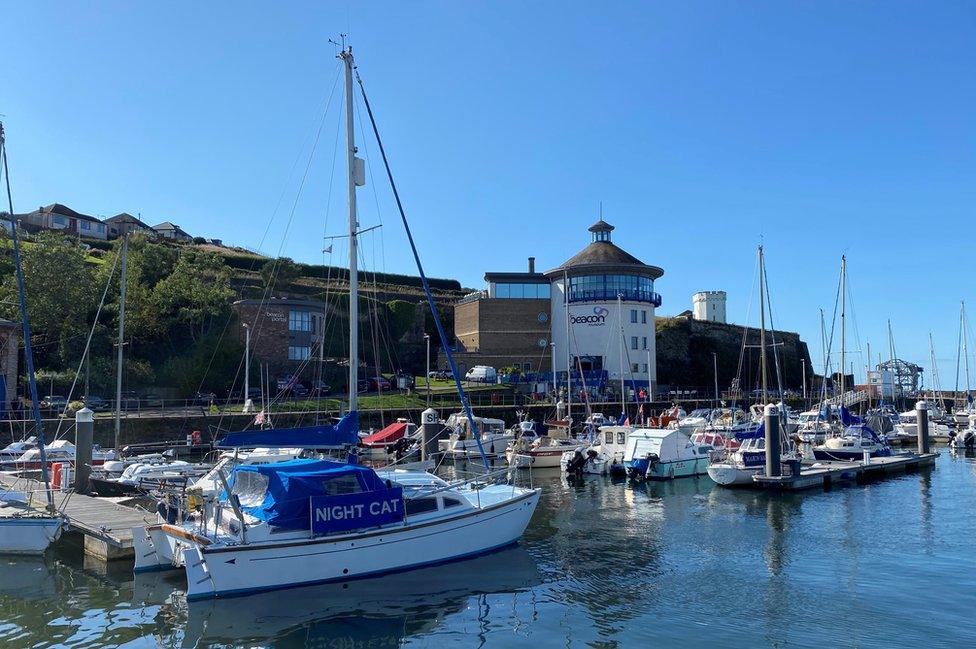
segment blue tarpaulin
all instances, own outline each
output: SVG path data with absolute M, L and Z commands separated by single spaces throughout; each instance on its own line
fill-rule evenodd
M 278 428 L 263 430 L 245 431 L 229 433 L 219 440 L 215 446 L 222 448 L 256 448 L 260 447 L 279 448 L 338 448 L 359 443 L 359 431 L 358 412 L 354 411 L 346 414 L 334 425 L 324 425 L 296 428 Z
M 369 491 L 386 491 L 386 484 L 368 467 L 325 460 L 299 460 L 259 465 L 240 465 L 232 472 L 230 482 L 233 493 L 239 497 L 242 510 L 276 528 L 293 529 L 310 529 L 310 501 L 311 497 L 330 496 Z
M 859 417 L 851 414 L 849 410 L 845 407 L 841 406 L 840 410 L 841 420 L 844 426 L 849 426 L 863 424 L 863 420 Z

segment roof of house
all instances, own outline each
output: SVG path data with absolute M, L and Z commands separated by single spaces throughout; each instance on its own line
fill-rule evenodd
M 96 217 L 80 213 L 60 203 L 54 203 L 40 208 L 36 212 L 49 213 L 84 220 L 101 223 L 103 221 Z
M 106 219 L 105 220 L 106 223 L 133 223 L 145 229 L 152 230 L 153 228 L 138 218 L 128 213 L 121 213 L 117 215 Z
M 158 231 L 163 230 L 170 230 L 178 232 L 183 234 L 187 236 L 191 236 L 179 226 L 171 222 L 167 221 L 151 227 L 153 229 Z

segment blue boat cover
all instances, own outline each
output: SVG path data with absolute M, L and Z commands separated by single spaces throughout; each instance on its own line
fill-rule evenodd
M 841 420 L 844 426 L 849 426 L 863 424 L 863 421 L 860 417 L 852 415 L 846 407 L 842 406 L 840 409 Z
M 761 422 L 758 426 L 753 428 L 751 427 L 745 430 L 734 433 L 733 437 L 740 442 L 749 439 L 760 439 L 764 438 L 764 422 Z
M 232 491 L 239 497 L 242 510 L 274 527 L 288 529 L 310 529 L 310 498 L 314 496 L 331 496 L 350 493 L 349 477 L 355 478 L 359 484 L 359 491 L 377 491 L 386 490 L 386 485 L 371 468 L 360 465 L 343 463 L 326 460 L 300 459 L 278 463 L 257 465 L 240 465 L 233 470 L 229 481 Z M 263 498 L 255 489 L 264 488 Z M 226 500 L 226 491 L 220 496 Z
M 281 448 L 340 448 L 344 446 L 356 446 L 359 442 L 359 432 L 358 411 L 352 411 L 343 416 L 335 425 L 323 425 L 295 428 L 277 428 L 265 430 L 244 431 L 229 433 L 217 442 L 216 446 L 220 448 L 256 448 L 260 447 Z

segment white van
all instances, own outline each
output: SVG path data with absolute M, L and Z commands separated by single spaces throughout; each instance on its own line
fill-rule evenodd
M 492 367 L 479 365 L 469 369 L 465 376 L 465 380 L 473 382 L 495 383 L 497 380 L 497 371 Z

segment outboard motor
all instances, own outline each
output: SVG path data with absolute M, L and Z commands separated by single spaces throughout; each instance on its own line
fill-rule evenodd
M 964 445 L 966 450 L 973 450 L 976 446 L 976 434 L 972 431 L 966 431 L 964 438 Z

